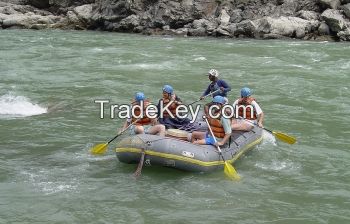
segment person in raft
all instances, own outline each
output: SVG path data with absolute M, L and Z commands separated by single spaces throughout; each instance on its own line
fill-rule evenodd
M 210 69 L 207 74 L 208 77 L 211 82 L 200 98 L 200 100 L 204 99 L 205 96 L 211 93 L 216 92 L 211 97 L 220 96 L 224 97 L 225 101 L 225 103 L 228 103 L 227 94 L 230 90 L 231 92 L 231 88 L 225 81 L 218 78 L 219 76 L 219 72 L 215 69 Z M 211 103 L 207 103 L 209 104 L 206 104 L 204 110 L 206 115 L 208 115 L 208 108 L 210 107 Z M 219 90 L 221 91 L 216 91 Z
M 182 102 L 180 98 L 175 94 L 172 86 L 168 85 L 164 85 L 162 89 L 162 98 L 159 100 L 158 105 L 158 110 L 159 114 L 158 115 L 158 119 L 159 123 L 164 125 L 167 129 L 171 128 L 175 128 L 186 127 L 190 122 L 191 121 L 187 118 L 180 118 L 176 117 L 176 110 L 178 106 L 182 104 Z M 166 110 L 165 112 L 164 110 L 163 117 L 160 116 L 160 111 L 161 113 L 160 107 L 160 103 L 163 102 L 163 107 L 165 107 L 169 104 L 171 104 L 167 107 L 174 117 L 173 119 Z
M 133 117 L 126 120 L 120 132 L 126 129 L 130 124 L 134 123 L 130 128 L 130 133 L 133 134 L 150 134 L 155 135 L 157 134 L 161 136 L 165 136 L 165 126 L 161 124 L 157 124 L 157 119 L 152 119 L 147 117 L 146 114 L 146 109 L 149 104 L 150 106 L 150 102 L 147 98 L 146 100 L 144 93 L 140 92 L 137 92 L 131 106 L 140 105 L 142 101 L 143 103 L 144 117 L 138 119 L 137 117 L 139 116 L 141 112 L 139 108 L 136 108 L 134 113 L 136 117 Z
M 240 92 L 241 98 L 237 99 L 233 104 L 234 110 L 236 113 L 238 108 L 238 114 L 236 114 L 236 119 L 232 119 L 231 126 L 232 130 L 251 131 L 249 130 L 253 129 L 254 125 L 258 125 L 259 127 L 263 128 L 264 113 L 259 105 L 256 101 L 251 95 L 251 90 L 247 87 L 243 87 Z
M 212 118 L 209 116 L 207 116 L 207 119 L 213 133 L 217 141 L 216 144 L 214 139 L 211 135 L 209 130 L 206 132 L 193 131 L 191 138 L 191 142 L 195 144 L 203 144 L 221 146 L 225 145 L 229 140 L 232 132 L 230 119 L 226 118 L 222 116 L 222 108 L 226 102 L 223 96 L 215 96 L 213 99 L 212 103 L 218 106 L 220 108 L 214 112 L 214 108 L 212 113 L 213 117 L 219 116 L 217 117 L 219 118 Z

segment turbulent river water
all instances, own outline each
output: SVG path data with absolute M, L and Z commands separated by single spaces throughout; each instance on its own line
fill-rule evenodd
M 97 32 L 0 30 L 0 223 L 332 223 L 337 224 L 350 222 L 350 137 L 349 73 L 350 67 L 350 43 L 310 42 L 273 40 L 269 41 L 198 38 L 159 37 Z M 231 102 L 238 97 L 240 88 L 249 86 L 265 113 L 265 127 L 295 136 L 299 141 L 292 146 L 279 141 L 266 132 L 262 143 L 234 164 L 242 178 L 240 182 L 229 181 L 221 170 L 209 174 L 184 172 L 163 167 L 144 167 L 141 178 L 137 181 L 131 176 L 137 166 L 120 163 L 114 153 L 115 142 L 111 144 L 107 153 L 102 156 L 93 156 L 88 151 L 95 143 L 104 143 L 113 137 L 122 123 L 121 119 L 110 119 L 108 110 L 104 119 L 99 119 L 99 105 L 93 102 L 97 99 L 109 99 L 112 104 L 129 103 L 136 91 L 142 91 L 155 102 L 161 96 L 163 84 L 171 84 L 183 101 L 188 103 L 198 99 L 208 84 L 206 72 L 215 67 L 232 88 L 228 97 Z

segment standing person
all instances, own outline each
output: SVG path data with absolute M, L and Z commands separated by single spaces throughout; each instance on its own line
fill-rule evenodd
M 215 137 L 217 141 L 216 143 L 215 140 L 213 136 L 211 136 L 210 131 L 204 132 L 194 131 L 192 134 L 191 138 L 191 142 L 195 144 L 205 144 L 209 145 L 222 146 L 226 144 L 229 140 L 232 132 L 230 119 L 223 117 L 222 114 L 223 113 L 222 109 L 223 105 L 224 107 L 225 101 L 224 97 L 220 96 L 215 96 L 213 99 L 212 103 L 218 106 L 220 108 L 216 111 L 214 111 L 213 115 L 215 116 L 219 116 L 219 118 L 211 118 L 210 116 L 206 116 L 206 117 Z
M 131 133 L 138 134 L 144 134 L 144 133 L 153 135 L 157 134 L 164 137 L 165 135 L 165 126 L 161 124 L 157 124 L 157 119 L 152 119 L 147 117 L 146 113 L 146 109 L 149 104 L 150 106 L 150 102 L 147 98 L 146 100 L 144 93 L 140 92 L 137 92 L 135 96 L 133 103 L 132 101 L 132 106 L 141 105 L 141 102 L 143 102 L 143 108 L 144 116 L 140 118 L 136 118 L 140 115 L 141 111 L 141 110 L 137 108 L 135 110 L 135 116 L 137 116 L 126 120 L 122 128 L 122 131 L 126 129 L 130 124 L 135 123 L 130 127 Z
M 176 117 L 176 110 L 178 106 L 182 104 L 182 102 L 180 98 L 175 94 L 172 86 L 168 85 L 164 85 L 162 89 L 162 97 L 159 101 L 158 106 L 158 112 L 160 113 L 161 112 L 160 107 L 160 103 L 163 102 L 164 107 L 170 104 L 168 107 L 174 117 L 173 119 L 167 111 L 166 111 L 162 114 L 163 118 L 162 116 L 161 118 L 159 113 L 158 115 L 158 119 L 159 123 L 164 125 L 167 129 L 172 128 L 178 128 L 183 127 L 189 124 L 190 120 L 187 118 L 180 118 Z
M 215 69 L 210 69 L 207 74 L 209 79 L 211 82 L 200 98 L 202 100 L 207 95 L 214 92 L 216 93 L 214 93 L 211 97 L 220 96 L 224 97 L 225 101 L 225 103 L 228 103 L 227 94 L 230 90 L 231 92 L 231 88 L 225 81 L 218 78 L 219 76 L 219 72 Z M 211 103 L 205 105 L 205 109 L 204 110 L 206 115 L 208 115 L 208 109 Z M 217 92 L 216 92 L 217 90 L 221 90 Z
M 227 97 L 227 93 L 232 90 L 231 89 L 231 88 L 225 81 L 218 78 L 219 76 L 219 72 L 215 69 L 210 69 L 208 72 L 207 76 L 211 82 L 200 98 L 201 99 L 205 98 L 203 97 L 215 91 L 219 89 L 222 90 L 215 93 L 214 93 L 212 97 L 219 95 L 225 98 L 225 99 L 228 103 Z
M 264 113 L 259 105 L 256 101 L 251 95 L 251 90 L 247 87 L 243 87 L 240 92 L 241 98 L 237 99 L 233 104 L 235 111 L 239 113 L 237 114 L 236 115 L 236 119 L 232 119 L 231 128 L 234 130 L 249 131 L 254 128 L 254 124 L 255 124 L 262 128 L 263 128 Z

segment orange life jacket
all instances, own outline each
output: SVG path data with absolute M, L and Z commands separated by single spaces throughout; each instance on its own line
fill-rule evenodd
M 212 130 L 215 137 L 219 138 L 223 138 L 225 135 L 225 131 L 222 124 L 221 123 L 219 119 L 216 119 L 208 117 L 208 122 Z
M 256 100 L 252 97 L 246 97 L 244 98 L 240 98 L 238 101 L 237 106 L 239 107 L 238 112 L 238 114 L 239 116 L 244 118 L 248 120 L 256 120 L 257 118 L 257 116 L 255 108 L 253 106 L 253 111 L 252 111 L 251 107 L 246 107 L 250 105 L 252 106 L 252 102 Z M 245 106 L 246 116 L 244 117 L 244 108 L 238 106 L 244 105 Z M 253 116 L 251 116 L 252 114 L 253 113 Z
M 170 112 L 171 112 L 174 117 L 176 117 L 176 110 L 179 105 L 174 102 L 172 102 L 169 106 L 168 108 Z M 165 108 L 167 105 L 171 100 L 167 99 L 162 98 L 164 99 L 162 99 L 164 106 Z M 170 116 L 168 112 L 165 110 L 163 114 L 163 117 L 168 117 Z
M 149 102 L 151 101 L 147 100 L 142 101 L 144 102 L 144 109 L 143 107 L 144 113 L 144 117 L 143 117 L 136 122 L 135 125 L 141 125 L 141 126 L 150 124 L 151 123 L 151 119 L 147 117 L 146 112 L 146 110 L 147 106 L 151 103 Z M 141 113 L 140 109 L 138 108 L 136 108 L 134 114 L 138 117 Z M 132 106 L 139 105 L 139 103 L 134 101 L 133 103 L 132 101 Z M 133 117 L 132 118 L 132 122 L 136 121 L 139 118 Z

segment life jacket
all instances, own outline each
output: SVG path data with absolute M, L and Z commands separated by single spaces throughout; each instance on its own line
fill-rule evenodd
M 133 125 L 141 125 L 141 126 L 150 124 L 151 123 L 151 119 L 147 117 L 146 113 L 146 109 L 150 102 L 149 100 L 144 100 L 144 109 L 143 107 L 144 113 L 144 117 L 140 118 L 141 119 L 137 118 L 141 113 L 140 109 L 138 108 L 136 108 L 134 113 L 136 117 L 132 117 L 132 123 L 138 119 L 140 119 Z M 138 102 L 134 101 L 132 102 L 132 106 L 139 105 Z
M 171 112 L 174 117 L 176 117 L 176 110 L 179 105 L 174 102 L 172 102 L 168 107 L 169 111 Z M 162 98 L 164 99 L 162 99 L 164 106 L 165 108 L 171 100 L 167 99 Z M 167 111 L 166 109 L 163 114 L 164 119 L 166 117 L 170 117 L 169 113 Z
M 239 117 L 243 117 L 244 118 L 248 120 L 256 120 L 257 118 L 257 116 L 255 108 L 253 106 L 253 111 L 252 111 L 251 107 L 246 107 L 250 105 L 252 106 L 252 102 L 256 100 L 252 97 L 246 97 L 244 98 L 240 98 L 238 101 L 237 106 L 239 107 L 238 112 Z M 245 106 L 246 116 L 244 117 L 244 108 L 238 106 L 244 105 Z M 252 114 L 253 113 L 253 116 L 251 116 Z
M 219 138 L 223 138 L 225 135 L 225 131 L 222 124 L 221 123 L 219 119 L 216 119 L 208 117 L 208 122 L 213 133 L 215 137 Z

